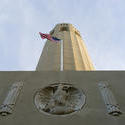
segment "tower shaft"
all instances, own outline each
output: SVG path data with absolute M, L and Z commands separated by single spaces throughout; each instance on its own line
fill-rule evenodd
M 86 47 L 84 43 L 78 30 L 75 28 L 70 24 L 62 23 L 64 24 L 57 24 L 54 29 L 50 32 L 51 35 L 56 37 L 62 40 L 61 42 L 56 43 L 50 42 L 48 39 L 43 49 L 43 51 L 38 63 L 36 70 L 39 71 L 60 71 L 61 63 L 63 63 L 63 70 L 73 70 L 77 71 L 84 70 L 94 70 L 94 68 L 91 61 L 89 56 L 88 55 Z M 63 62 L 61 62 L 61 56 L 63 56 Z M 62 50 L 61 52 L 61 48 L 63 44 L 63 52 Z M 62 45 L 61 43 L 62 41 L 63 43 Z

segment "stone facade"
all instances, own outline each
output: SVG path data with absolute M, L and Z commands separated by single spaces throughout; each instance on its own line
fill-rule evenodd
M 77 125 L 75 124 L 82 125 L 84 124 L 89 125 L 120 125 L 124 125 L 125 121 L 125 92 L 124 90 L 125 86 L 124 81 L 125 83 L 125 72 L 119 71 L 109 72 L 111 71 L 90 71 L 92 72 L 86 71 L 65 71 L 61 72 L 47 71 L 37 71 L 27 72 L 23 71 L 25 72 L 0 72 L 0 104 L 2 104 L 4 100 L 5 99 L 9 89 L 12 85 L 13 83 L 21 81 L 24 83 L 22 90 L 21 90 L 13 110 L 12 114 L 9 114 L 5 116 L 0 115 L 0 125 L 24 125 L 28 124 L 33 125 L 42 125 L 40 124 L 47 125 L 59 125 L 57 124 L 64 125 Z M 38 90 L 45 87 L 55 83 L 62 83 L 62 82 L 71 84 L 77 87 L 78 88 L 82 89 L 86 97 L 85 103 L 81 110 L 77 112 L 62 116 L 54 115 L 50 115 L 47 113 L 43 113 L 39 111 L 34 102 L 35 95 Z M 101 81 L 107 81 L 118 104 L 122 113 L 122 114 L 118 116 L 114 116 L 111 114 L 109 114 L 99 89 L 98 84 Z
M 54 36 L 55 36 L 63 40 L 63 71 L 60 70 L 61 43 L 54 43 L 47 41 L 44 48 L 35 71 L 12 71 L 0 72 L 0 125 L 28 125 L 26 124 L 35 125 L 86 125 L 125 125 L 125 89 L 125 71 L 91 71 L 95 69 L 94 68 L 89 57 L 85 46 L 78 30 L 77 30 L 70 24 L 64 24 L 57 24 L 55 28 L 50 32 Z

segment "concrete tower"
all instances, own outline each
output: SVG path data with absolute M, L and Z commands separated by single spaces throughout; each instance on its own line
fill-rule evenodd
M 52 43 L 51 41 L 47 41 L 44 48 L 35 71 L 12 71 L 0 72 L 0 125 L 59 125 L 121 125 L 125 124 L 125 73 L 124 71 L 87 71 L 90 70 L 94 70 L 93 66 L 88 55 L 86 48 L 78 30 L 77 30 L 70 24 L 59 24 L 49 33 L 63 40 L 58 43 Z
M 61 39 L 62 41 L 59 43 L 53 43 L 48 40 L 47 41 L 44 48 L 38 64 L 36 70 L 41 71 L 60 71 L 61 60 L 61 56 L 63 56 L 63 70 L 77 70 L 75 71 L 83 70 L 81 71 L 88 70 L 94 70 L 94 68 L 91 61 L 87 51 L 86 47 L 78 30 L 71 24 L 61 23 L 63 24 L 57 24 L 54 29 L 50 32 L 51 35 L 56 36 L 56 37 Z M 63 46 L 62 50 L 61 52 L 61 46 Z

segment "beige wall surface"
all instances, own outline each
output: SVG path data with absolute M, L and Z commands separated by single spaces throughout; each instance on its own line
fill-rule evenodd
M 47 41 L 45 45 L 42 53 L 39 60 L 38 64 L 36 68 L 37 71 L 60 71 L 60 67 L 61 63 L 60 61 L 61 55 L 61 43 L 62 42 L 63 42 L 63 60 L 64 70 L 66 71 L 73 70 L 77 71 L 90 70 L 94 70 L 94 67 L 90 58 L 88 54 L 87 49 L 83 40 L 78 30 L 71 24 L 68 24 L 64 23 L 62 24 L 57 24 L 54 29 L 50 33 L 54 36 L 62 40 L 62 41 L 60 42 L 56 43 L 53 42 L 48 40 Z
M 39 71 L 29 71 L 20 72 L 22 71 L 16 72 L 17 71 L 13 72 L 0 72 L 0 103 L 1 105 L 3 101 L 9 88 L 14 82 L 23 81 L 24 85 L 16 103 L 13 113 L 6 116 L 0 116 L 0 125 L 28 125 L 26 124 L 33 125 L 85 125 L 118 125 L 124 125 L 125 123 L 125 113 L 124 115 L 125 109 L 125 72 L 123 71 L 71 71 L 59 72 L 49 71 L 45 72 Z M 73 114 L 65 116 L 59 116 L 49 115 L 42 113 L 39 112 L 34 104 L 34 95 L 38 89 L 42 88 L 48 85 L 55 83 L 59 83 L 62 82 L 67 82 L 76 86 L 76 87 L 81 88 L 84 92 L 86 96 L 86 102 L 82 110 L 79 111 Z M 103 101 L 102 97 L 98 88 L 98 82 L 101 81 L 108 81 L 111 87 L 113 93 L 119 105 L 121 110 L 124 113 L 119 116 L 112 116 L 107 113 L 107 110 Z

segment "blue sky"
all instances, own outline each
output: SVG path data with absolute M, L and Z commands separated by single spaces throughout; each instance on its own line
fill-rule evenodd
M 47 33 L 58 23 L 62 23 L 64 22 L 73 24 L 80 32 L 84 40 L 94 65 L 97 70 L 125 70 L 125 0 L 1 0 L 0 3 L 0 69 L 5 71 L 10 70 L 35 70 L 36 66 L 44 45 L 46 42 L 41 40 L 38 33 L 39 31 Z

